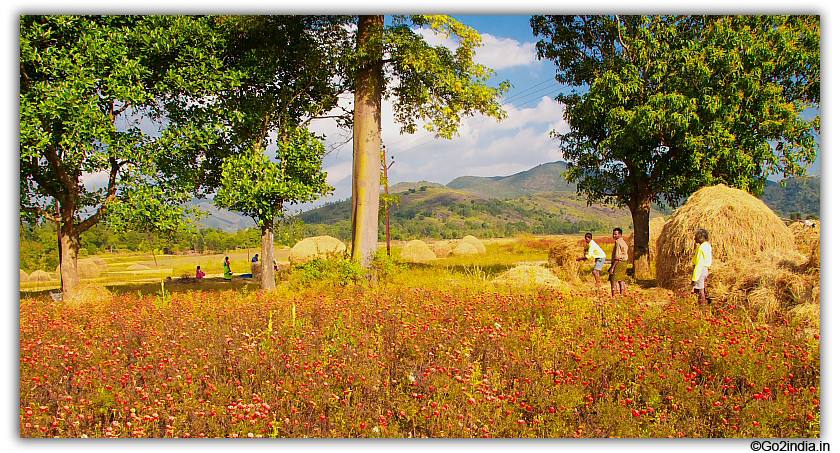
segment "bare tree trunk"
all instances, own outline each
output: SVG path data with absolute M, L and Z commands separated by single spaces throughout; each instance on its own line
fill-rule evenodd
M 636 279 L 648 280 L 654 278 L 651 268 L 649 248 L 649 224 L 651 203 L 649 199 L 648 200 L 640 202 L 636 208 L 631 210 L 634 230 L 633 261 L 634 275 Z
M 78 259 L 78 253 L 80 249 L 80 237 L 72 221 L 70 223 L 59 223 L 59 234 L 61 249 L 60 251 L 61 255 L 60 270 L 62 286 L 62 292 L 66 294 L 71 292 L 80 282 L 77 265 Z
M 262 254 L 261 265 L 261 290 L 272 290 L 276 288 L 275 275 L 273 267 L 274 255 L 274 224 L 272 220 L 266 222 L 261 228 L 262 236 L 261 250 Z
M 357 46 L 372 57 L 358 70 L 355 83 L 353 139 L 354 147 L 352 230 L 352 242 L 351 255 L 354 260 L 360 261 L 363 267 L 370 268 L 378 243 L 379 171 L 381 144 L 381 102 L 383 78 L 382 71 L 382 44 L 384 21 L 383 15 L 369 16 L 359 16 Z

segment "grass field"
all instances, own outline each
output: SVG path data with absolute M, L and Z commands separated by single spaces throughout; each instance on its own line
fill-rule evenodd
M 493 279 L 518 264 L 546 262 L 545 240 L 522 239 L 488 242 L 486 255 L 440 259 L 429 265 L 408 265 L 393 259 L 377 261 L 378 285 L 372 286 L 355 265 L 336 261 L 311 264 L 287 273 L 274 292 L 261 292 L 244 281 L 234 288 L 212 280 L 197 286 L 161 284 L 161 277 L 113 282 L 130 257 L 110 260 L 114 272 L 101 277 L 113 296 L 71 305 L 40 294 L 20 300 L 20 437 L 390 437 L 820 437 L 820 339 L 807 325 L 782 317 L 770 324 L 755 322 L 742 308 L 721 304 L 699 310 L 692 296 L 651 288 L 649 282 L 632 282 L 627 296 L 612 298 L 606 288 L 596 292 L 584 266 L 584 286 L 497 285 Z M 217 274 L 221 257 L 157 258 L 173 274 L 199 264 Z M 231 255 L 235 273 L 249 272 L 246 253 Z

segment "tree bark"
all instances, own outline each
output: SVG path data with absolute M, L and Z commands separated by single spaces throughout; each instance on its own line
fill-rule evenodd
M 65 295 L 71 292 L 80 282 L 77 265 L 78 259 L 78 253 L 80 249 L 80 234 L 76 229 L 73 220 L 69 222 L 61 222 L 59 226 L 59 233 L 61 249 L 61 256 L 60 269 L 62 285 L 62 291 Z
M 273 267 L 274 257 L 274 224 L 273 220 L 265 221 L 261 228 L 262 237 L 261 250 L 262 254 L 261 265 L 261 290 L 272 290 L 276 288 L 275 275 Z
M 651 203 L 650 198 L 646 197 L 636 204 L 635 208 L 631 206 L 631 212 L 633 223 L 634 233 L 633 261 L 634 275 L 637 280 L 648 280 L 654 278 L 651 268 L 649 248 L 649 224 Z
M 382 71 L 382 46 L 384 19 L 383 15 L 369 16 L 359 16 L 357 45 L 369 58 L 358 71 L 355 83 L 353 137 L 354 151 L 353 183 L 352 202 L 352 241 L 351 258 L 360 261 L 363 267 L 370 268 L 378 243 L 379 171 L 381 144 L 381 104 L 383 76 Z

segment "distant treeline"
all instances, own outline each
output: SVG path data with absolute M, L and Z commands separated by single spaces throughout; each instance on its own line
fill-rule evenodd
M 253 249 L 261 247 L 261 234 L 258 228 L 250 228 L 231 233 L 215 228 L 202 228 L 191 231 L 181 231 L 170 237 L 163 237 L 153 234 L 138 233 L 133 231 L 118 233 L 100 223 L 82 234 L 80 257 L 109 253 L 130 252 L 149 252 L 153 249 L 160 254 L 177 254 L 187 252 L 203 253 L 210 252 L 221 253 L 232 250 L 249 248 Z M 20 269 L 30 272 L 38 269 L 52 271 L 58 264 L 58 241 L 55 223 L 47 222 L 36 226 L 20 225 Z M 280 245 L 292 245 L 304 237 L 300 222 L 291 222 L 279 226 L 275 232 L 275 244 Z

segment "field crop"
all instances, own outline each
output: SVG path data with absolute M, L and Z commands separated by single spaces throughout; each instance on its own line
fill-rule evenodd
M 771 324 L 756 324 L 734 305 L 699 310 L 693 297 L 632 288 L 627 297 L 612 298 L 603 293 L 527 288 L 497 288 L 468 275 L 423 286 L 394 274 L 386 285 L 375 287 L 356 284 L 285 286 L 273 292 L 197 291 L 151 295 L 130 292 L 73 308 L 44 296 L 20 300 L 20 437 L 713 437 L 820 437 L 820 336 L 783 317 Z M 391 271 L 408 275 L 417 269 L 399 268 Z

